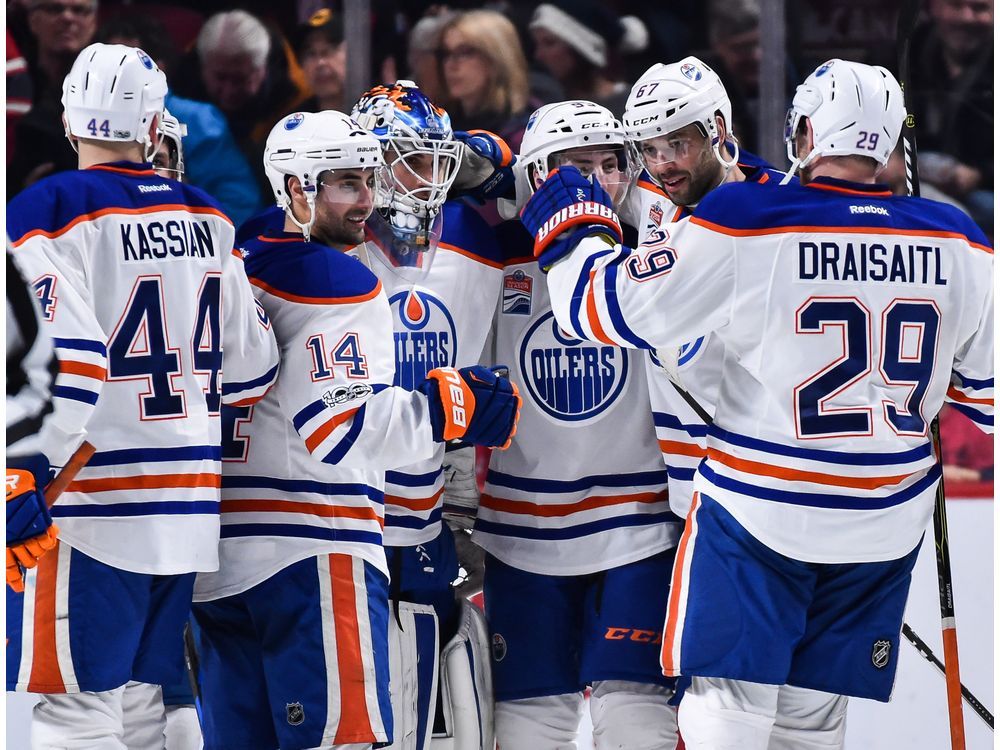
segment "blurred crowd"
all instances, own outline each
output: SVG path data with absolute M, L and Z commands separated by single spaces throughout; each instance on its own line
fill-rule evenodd
M 348 110 L 361 92 L 344 90 L 348 52 L 342 3 L 325 0 L 214 2 L 129 2 L 106 0 L 9 0 L 7 34 L 7 199 L 49 173 L 76 168 L 76 156 L 62 133 L 61 84 L 78 52 L 94 40 L 141 46 L 166 73 L 171 88 L 166 108 L 188 126 L 184 146 L 187 180 L 213 194 L 238 225 L 270 202 L 261 160 L 266 136 L 277 119 L 293 111 Z M 529 114 L 544 103 L 571 98 L 591 99 L 620 114 L 632 83 L 649 65 L 695 54 L 714 66 L 733 100 L 734 130 L 745 150 L 756 151 L 762 20 L 759 0 L 711 0 L 707 3 L 650 3 L 637 0 L 568 0 L 433 4 L 416 0 L 371 0 L 371 84 L 409 77 L 450 113 L 455 129 L 484 128 L 502 135 L 516 152 Z M 925 0 L 921 22 L 913 37 L 908 95 L 916 117 L 923 195 L 959 205 L 993 237 L 993 0 Z M 829 30 L 834 42 L 821 59 L 800 40 L 808 37 L 806 5 L 849 12 L 859 4 L 852 0 L 805 0 L 790 12 L 785 66 L 787 98 L 807 71 L 837 51 L 835 29 Z M 861 50 L 844 47 L 843 54 L 865 62 L 887 62 L 884 44 Z M 903 161 L 897 153 L 883 177 L 898 192 L 905 192 Z M 992 476 L 992 442 L 962 450 L 990 454 L 988 473 Z M 899 0 L 879 4 L 882 15 L 894 16 Z

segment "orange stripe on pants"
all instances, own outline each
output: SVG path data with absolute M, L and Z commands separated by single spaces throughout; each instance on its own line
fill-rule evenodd
M 677 632 L 681 596 L 688 592 L 682 592 L 683 585 L 684 565 L 691 534 L 694 527 L 694 515 L 700 503 L 700 494 L 695 492 L 676 555 L 670 587 L 670 593 L 661 654 L 661 664 L 663 672 L 666 676 L 679 676 L 680 664 L 673 664 L 673 645 Z
M 36 577 L 34 599 L 32 667 L 28 687 L 28 692 L 57 693 L 66 692 L 59 665 L 56 648 L 56 589 L 59 554 L 59 542 L 55 547 L 43 556 L 38 563 Z
M 354 560 L 351 556 L 342 554 L 330 554 L 330 565 L 341 704 L 341 713 L 334 744 L 363 743 L 373 743 L 378 741 L 371 727 L 365 689 L 366 679 L 362 662 L 357 605 L 353 568 Z

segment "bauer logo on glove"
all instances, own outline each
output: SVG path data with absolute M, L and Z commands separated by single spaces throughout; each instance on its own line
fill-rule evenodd
M 460 440 L 470 444 L 506 448 L 515 433 L 521 402 L 517 387 L 509 380 L 482 366 L 457 369 L 448 367 L 433 369 L 419 389 L 427 396 L 430 408 L 430 417 L 434 440 L 441 442 Z

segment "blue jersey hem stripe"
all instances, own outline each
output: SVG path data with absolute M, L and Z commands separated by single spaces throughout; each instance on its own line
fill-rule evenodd
M 221 461 L 221 446 L 184 446 L 168 448 L 137 448 L 108 451 L 103 451 L 95 453 L 88 463 L 87 467 L 106 466 L 135 463 L 206 460 Z
M 425 518 L 417 516 L 396 515 L 390 512 L 391 504 L 387 506 L 385 518 L 385 526 L 388 528 L 404 528 L 414 530 L 422 529 L 440 522 L 442 513 L 442 509 L 439 507 L 434 509 L 429 516 Z
M 784 445 L 723 430 L 713 425 L 709 430 L 709 435 L 732 445 L 794 458 L 854 466 L 878 466 L 910 463 L 932 456 L 932 448 L 929 442 L 912 449 L 896 453 L 854 453 L 806 448 Z
M 75 505 L 57 504 L 51 511 L 53 517 L 127 517 L 161 515 L 199 515 L 204 514 L 219 515 L 219 501 L 152 501 L 148 502 L 102 504 L 98 505 Z
M 330 496 L 344 495 L 351 496 L 366 496 L 375 502 L 379 503 L 383 502 L 383 492 L 362 483 L 329 483 L 310 480 L 301 480 L 261 476 L 224 474 L 222 481 L 222 489 L 268 489 L 294 493 L 306 493 Z
M 662 470 L 625 474 L 587 476 L 577 480 L 550 480 L 518 477 L 490 470 L 485 481 L 493 485 L 534 492 L 562 493 L 583 491 L 601 487 L 615 488 L 628 487 L 661 487 L 667 483 L 667 470 L 665 466 Z
M 230 538 L 263 536 L 319 539 L 334 542 L 355 542 L 373 544 L 381 547 L 383 542 L 381 533 L 344 529 L 337 529 L 304 525 L 288 524 L 222 524 L 220 538 Z
M 653 412 L 654 424 L 657 427 L 661 427 L 680 430 L 688 433 L 693 437 L 705 437 L 708 432 L 708 425 L 702 423 L 692 424 L 682 423 L 675 415 L 659 412 Z
M 698 471 L 715 486 L 728 491 L 755 498 L 788 504 L 808 507 L 850 510 L 878 510 L 896 506 L 913 499 L 929 488 L 934 486 L 941 475 L 940 466 L 936 465 L 929 470 L 927 475 L 906 489 L 886 496 L 879 497 L 870 495 L 862 496 L 808 493 L 775 489 L 746 483 L 720 474 L 711 469 L 706 463 L 702 463 Z
M 617 516 L 597 521 L 560 528 L 544 528 L 521 526 L 478 519 L 475 524 L 474 529 L 479 532 L 501 536 L 535 540 L 565 540 L 574 539 L 614 529 L 641 526 L 654 526 L 669 522 L 676 522 L 677 516 L 668 511 L 646 514 L 635 514 L 624 516 Z
M 963 414 L 977 424 L 988 426 L 994 426 L 994 419 L 992 415 L 983 412 L 978 409 L 959 402 L 952 402 L 949 404 L 958 411 Z
M 75 338 L 59 338 L 57 337 L 53 339 L 53 345 L 57 348 L 69 349 L 94 352 L 106 356 L 106 347 L 104 343 L 94 340 Z

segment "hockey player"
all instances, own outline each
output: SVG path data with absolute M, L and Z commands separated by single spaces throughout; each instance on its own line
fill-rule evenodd
M 160 141 L 152 160 L 153 168 L 160 177 L 182 181 L 184 177 L 183 138 L 187 135 L 187 126 L 171 114 L 168 110 L 164 108 L 158 130 Z
M 948 399 L 988 432 L 993 429 L 993 249 L 970 219 L 945 204 L 894 195 L 875 180 L 896 144 L 905 114 L 899 85 L 885 69 L 832 59 L 816 69 L 796 91 L 784 137 L 803 184 L 773 191 L 728 184 L 709 194 L 674 238 L 671 256 L 642 283 L 616 270 L 632 256 L 621 245 L 611 202 L 604 193 L 567 168 L 551 176 L 525 209 L 526 224 L 533 232 L 560 323 L 627 344 L 634 335 L 654 346 L 671 346 L 714 329 L 726 345 L 719 400 L 674 573 L 662 654 L 664 672 L 694 677 L 679 710 L 682 733 L 692 748 L 834 748 L 843 746 L 846 699 L 837 695 L 888 701 L 896 669 L 899 635 L 911 572 L 941 476 L 927 425 Z M 587 216 L 562 238 L 569 210 Z
M 18 260 L 32 281 L 61 363 L 54 391 L 56 432 L 42 448 L 53 466 L 61 466 L 80 442 L 84 425 L 97 451 L 52 510 L 61 530 L 59 544 L 26 574 L 24 594 L 7 593 L 7 687 L 42 694 L 33 716 L 32 745 L 38 748 L 145 748 L 163 745 L 162 709 L 157 685 L 179 680 L 181 634 L 189 611 L 195 574 L 218 566 L 220 459 L 220 412 L 222 403 L 252 403 L 266 392 L 277 374 L 277 349 L 268 325 L 257 309 L 239 257 L 233 257 L 233 225 L 204 192 L 156 176 L 147 162 L 155 149 L 166 84 L 163 74 L 141 49 L 96 43 L 81 51 L 62 88 L 67 137 L 79 153 L 79 171 L 52 176 L 20 194 L 8 205 L 7 226 Z M 148 711 L 126 706 L 125 683 L 143 685 L 132 693 Z
M 666 610 L 670 572 L 681 524 L 669 509 L 666 472 L 657 445 L 641 352 L 585 341 L 579 331 L 557 324 L 540 271 L 531 254 L 531 239 L 519 222 L 507 222 L 498 231 L 505 258 L 502 298 L 495 322 L 495 360 L 510 363 L 512 376 L 525 394 L 520 428 L 509 450 L 493 454 L 472 538 L 487 551 L 484 595 L 492 640 L 498 742 L 502 748 L 574 748 L 587 685 L 592 687 L 590 710 L 597 748 L 670 749 L 677 744 L 676 709 L 669 704 L 675 681 L 660 674 L 657 657 Z M 516 166 L 518 203 L 523 204 L 551 169 L 573 164 L 621 201 L 633 177 L 622 127 L 607 109 L 588 101 L 569 101 L 544 106 L 531 115 Z
M 366 747 L 393 739 L 388 689 L 388 571 L 382 546 L 384 471 L 433 458 L 446 440 L 463 439 L 475 444 L 503 446 L 513 433 L 518 397 L 510 382 L 483 368 L 434 367 L 413 389 L 392 387 L 395 370 L 392 314 L 382 283 L 363 264 L 343 251 L 362 242 L 383 161 L 379 141 L 344 114 L 331 112 L 291 114 L 273 126 L 263 160 L 277 203 L 287 213 L 283 229 L 269 231 L 241 245 L 252 285 L 271 320 L 281 350 L 282 370 L 274 390 L 257 407 L 228 414 L 222 510 L 221 566 L 217 573 L 200 576 L 194 593 L 206 748 L 265 748 Z
M 480 361 L 499 295 L 502 261 L 493 230 L 465 202 L 445 200 L 459 172 L 463 144 L 455 138 L 447 112 L 434 105 L 412 81 L 398 81 L 390 86 L 375 86 L 356 102 L 351 116 L 380 140 L 386 164 L 377 206 L 366 224 L 366 241 L 351 251 L 379 278 L 390 302 L 395 342 L 395 385 L 413 391 L 437 366 L 470 366 Z M 390 628 L 393 650 L 391 659 L 394 715 L 394 748 L 429 748 L 431 735 L 452 740 L 455 748 L 493 748 L 492 696 L 487 631 L 482 612 L 466 600 L 457 601 L 452 584 L 460 575 L 454 534 L 441 517 L 444 510 L 475 515 L 475 508 L 445 508 L 445 466 L 474 462 L 474 447 L 456 447 L 445 455 L 445 445 L 438 443 L 430 459 L 386 472 L 384 541 L 390 574 L 390 596 L 396 616 Z M 439 709 L 437 683 L 443 687 Z
M 623 220 L 640 229 L 638 250 L 652 263 L 648 268 L 633 260 L 628 272 L 638 278 L 656 274 L 659 261 L 669 255 L 673 237 L 707 193 L 723 184 L 745 181 L 778 186 L 783 176 L 754 155 L 741 151 L 732 131 L 732 105 L 718 74 L 696 57 L 688 57 L 673 64 L 655 64 L 632 85 L 622 122 L 643 168 L 622 211 Z M 720 337 L 709 333 L 682 347 L 651 353 L 645 363 L 659 446 L 668 469 L 671 510 L 685 518 L 690 507 L 695 470 L 706 451 L 707 426 L 703 418 L 714 413 L 724 352 Z M 698 404 L 701 415 L 670 381 L 676 381 Z

